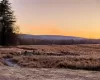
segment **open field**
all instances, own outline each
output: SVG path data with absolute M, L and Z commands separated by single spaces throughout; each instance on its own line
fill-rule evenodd
M 1 52 L 0 58 L 1 60 L 0 65 L 4 66 L 7 65 L 4 61 L 3 59 L 8 58 L 9 58 L 11 62 L 15 63 L 19 66 L 21 67 L 32 68 L 63 68 L 78 69 L 95 70 L 100 70 L 100 45 L 98 44 L 87 44 L 89 45 L 85 44 L 84 45 L 80 44 L 82 45 L 32 45 L 28 46 L 30 45 L 25 45 L 21 46 L 5 48 L 1 47 L 0 50 L 0 54 Z M 28 52 L 25 52 L 26 51 Z
M 100 72 L 96 71 L 91 71 L 77 70 L 63 69 L 54 69 L 40 68 L 16 68 L 12 67 L 14 68 L 10 67 L 0 67 L 0 80 L 100 80 Z

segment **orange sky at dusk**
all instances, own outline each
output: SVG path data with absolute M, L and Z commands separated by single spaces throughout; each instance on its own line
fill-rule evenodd
M 43 35 L 59 35 L 74 36 L 90 38 L 100 38 L 100 1 L 98 0 L 10 0 L 10 1 L 12 4 L 12 8 L 15 12 L 15 14 L 17 19 L 17 23 L 20 27 L 20 32 L 26 34 Z
M 79 31 L 69 31 L 71 30 L 67 31 L 69 30 L 64 30 L 59 28 L 56 26 L 50 25 L 52 26 L 44 25 L 43 26 L 38 26 L 32 27 L 34 26 L 25 27 L 21 29 L 23 31 L 21 33 L 25 34 L 24 33 L 36 35 L 61 35 L 69 36 L 70 33 L 70 36 L 78 36 L 88 38 L 99 38 L 100 36 L 100 34 L 99 36 L 100 32 L 94 32 L 90 31 L 92 32 L 87 31 L 87 32 L 83 30 Z M 47 28 L 47 26 L 48 26 L 48 27 Z M 41 28 L 42 27 L 42 30 Z M 42 33 L 43 34 L 41 34 L 41 33 Z M 88 34 L 87 35 L 87 33 L 88 33 Z M 96 35 L 95 36 L 95 34 L 96 34 Z

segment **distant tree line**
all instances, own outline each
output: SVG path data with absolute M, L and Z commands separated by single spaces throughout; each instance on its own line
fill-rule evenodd
M 98 39 L 90 39 L 76 40 L 72 40 L 74 39 L 68 40 L 47 40 L 33 39 L 19 39 L 19 45 L 68 45 L 81 44 L 100 44 L 100 40 Z

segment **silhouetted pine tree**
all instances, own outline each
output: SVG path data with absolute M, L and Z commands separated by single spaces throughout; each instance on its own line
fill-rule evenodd
M 15 32 L 15 28 L 14 25 L 16 21 L 14 16 L 13 15 L 13 11 L 11 9 L 11 5 L 8 0 L 2 0 L 0 3 L 0 44 L 3 46 L 12 45 L 16 44 L 17 36 Z

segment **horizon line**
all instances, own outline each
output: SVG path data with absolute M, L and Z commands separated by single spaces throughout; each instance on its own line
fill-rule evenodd
M 71 37 L 75 37 L 87 39 L 100 39 L 100 38 L 90 38 L 78 36 L 73 36 L 67 35 L 63 35 L 51 34 L 52 35 L 48 34 L 32 34 L 22 33 L 18 33 L 21 34 L 27 35 L 40 36 L 58 36 Z

